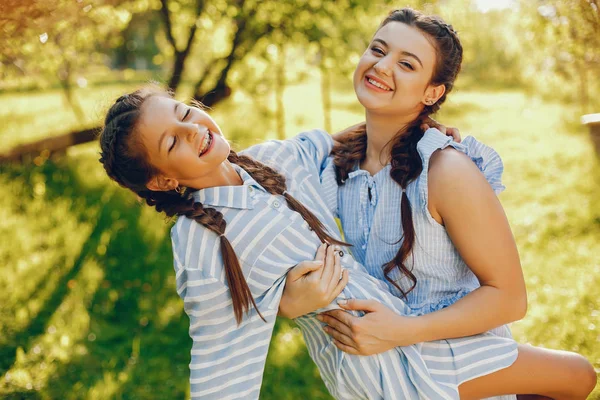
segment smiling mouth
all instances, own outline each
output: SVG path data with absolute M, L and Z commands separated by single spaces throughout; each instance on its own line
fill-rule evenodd
M 213 141 L 213 135 L 209 130 L 206 135 L 204 137 L 201 143 L 199 151 L 198 157 L 200 157 L 207 153 L 212 147 Z
M 374 86 L 379 89 L 386 91 L 392 91 L 392 89 L 386 85 L 379 82 L 373 79 L 368 76 L 366 76 L 365 79 L 370 85 Z

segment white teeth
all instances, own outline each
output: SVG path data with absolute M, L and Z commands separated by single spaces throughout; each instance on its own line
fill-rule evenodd
M 370 78 L 366 78 L 368 79 L 368 82 L 377 87 L 386 90 L 390 90 L 392 89 Z
M 199 156 L 201 156 L 208 148 L 210 141 L 210 133 L 207 133 L 204 137 L 200 147 Z

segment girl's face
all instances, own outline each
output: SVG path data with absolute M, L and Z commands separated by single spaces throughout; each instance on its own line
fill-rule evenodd
M 390 22 L 377 31 L 369 46 L 360 59 L 354 74 L 354 88 L 358 99 L 367 111 L 401 116 L 420 112 L 426 102 L 432 100 L 436 101 L 444 94 L 444 85 L 434 86 L 430 84 L 436 60 L 436 50 L 427 36 L 417 29 L 400 22 Z
M 151 164 L 161 172 L 154 185 L 148 184 L 149 188 L 153 190 L 171 190 L 179 185 L 192 187 L 191 182 L 197 183 L 202 182 L 204 187 L 209 187 L 219 167 L 228 157 L 230 150 L 230 146 L 223 136 L 217 124 L 207 113 L 196 107 L 191 107 L 168 97 L 162 96 L 152 96 L 147 99 L 142 107 L 142 113 L 137 129 Z

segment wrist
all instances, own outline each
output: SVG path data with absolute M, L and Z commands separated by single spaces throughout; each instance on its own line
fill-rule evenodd
M 409 316 L 405 318 L 403 332 L 409 332 L 411 338 L 412 344 L 417 343 L 428 341 L 426 337 L 426 331 L 424 322 L 424 318 L 421 316 Z
M 284 318 L 291 319 L 293 318 L 291 314 L 291 310 L 287 307 L 287 303 L 285 302 L 283 296 L 282 298 L 279 305 L 278 313 L 277 315 Z

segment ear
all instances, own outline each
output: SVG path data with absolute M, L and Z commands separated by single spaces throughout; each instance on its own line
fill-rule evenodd
M 149 190 L 156 191 L 168 191 L 173 190 L 179 186 L 179 182 L 175 179 L 167 178 L 162 175 L 157 175 L 150 180 L 146 185 Z
M 426 105 L 433 105 L 444 95 L 445 91 L 445 84 L 435 86 L 433 85 L 429 85 L 424 94 L 422 99 L 422 103 Z

